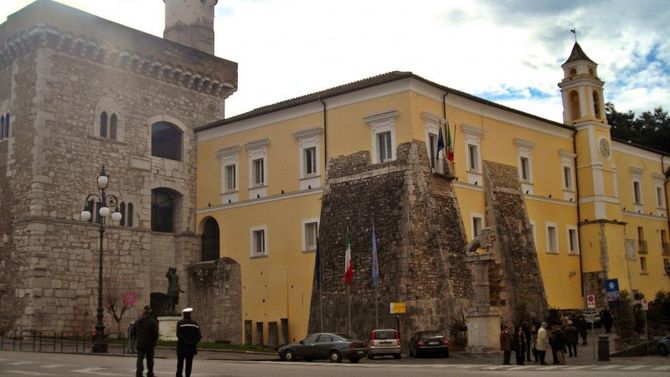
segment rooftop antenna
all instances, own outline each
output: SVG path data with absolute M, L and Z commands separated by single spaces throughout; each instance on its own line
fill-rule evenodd
M 574 34 L 574 38 L 576 44 L 577 42 L 577 31 L 576 27 L 574 27 L 569 31 Z

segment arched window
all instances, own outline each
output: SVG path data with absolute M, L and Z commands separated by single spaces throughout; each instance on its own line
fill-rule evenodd
M 575 121 L 580 118 L 580 109 L 579 94 L 575 91 L 571 91 L 569 94 L 569 99 L 570 117 L 571 121 Z
M 594 112 L 595 116 L 597 119 L 601 119 L 601 114 L 599 97 L 598 92 L 594 90 L 593 92 Z
M 3 114 L 1 117 L 0 115 L 0 140 L 4 139 L 5 137 L 5 118 Z
M 96 215 L 97 211 L 97 204 L 96 206 L 94 199 L 93 201 L 92 199 L 88 201 L 88 205 L 87 208 L 91 210 L 92 214 L 91 218 L 87 221 L 90 222 L 98 222 L 93 219 L 97 217 Z
M 117 138 L 117 127 L 118 119 L 116 114 L 112 114 L 110 118 L 110 139 L 112 139 L 116 140 Z
M 218 223 L 214 219 L 210 217 L 205 220 L 202 238 L 201 249 L 202 247 L 202 261 L 214 260 L 218 259 L 220 254 L 219 247 L 220 233 Z
M 133 205 L 132 203 L 128 203 L 127 206 L 127 214 L 126 223 L 128 227 L 132 227 L 133 225 Z
M 170 191 L 160 188 L 152 190 L 151 224 L 152 231 L 161 232 L 173 232 L 174 203 L 174 195 Z
M 183 132 L 176 126 L 167 122 L 157 122 L 152 125 L 151 133 L 152 135 L 152 156 L 174 160 L 181 161 L 182 157 L 182 140 Z
M 10 136 L 10 115 L 8 112 L 5 116 L 5 127 L 4 136 L 5 138 L 9 138 Z
M 99 136 L 105 138 L 107 137 L 108 116 L 107 112 L 103 111 L 100 116 L 100 132 Z
M 123 202 L 121 202 L 119 206 L 119 210 L 122 215 L 122 217 L 120 221 L 120 226 L 124 226 L 125 225 L 126 217 L 126 204 Z

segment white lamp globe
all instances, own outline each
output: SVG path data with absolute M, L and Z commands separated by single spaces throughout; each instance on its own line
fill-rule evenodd
M 81 212 L 81 218 L 83 221 L 87 221 L 90 220 L 91 216 L 91 212 L 86 210 L 85 210 Z
M 100 175 L 97 179 L 98 188 L 103 189 L 105 189 L 107 186 L 109 181 L 109 177 L 104 175 Z
M 110 209 L 107 207 L 101 207 L 99 210 L 99 212 L 100 216 L 105 217 L 107 217 L 110 213 Z
M 122 214 L 119 212 L 117 211 L 112 213 L 112 220 L 118 222 L 122 219 Z

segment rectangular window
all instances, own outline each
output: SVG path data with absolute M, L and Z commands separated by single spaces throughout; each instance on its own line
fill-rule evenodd
M 565 166 L 564 165 L 563 169 L 564 189 L 568 190 L 572 189 L 572 176 L 571 167 Z
M 640 257 L 640 265 L 641 273 L 647 273 L 647 264 L 646 257 Z
M 480 234 L 483 227 L 483 219 L 480 217 L 475 217 L 477 216 L 473 217 L 472 218 L 473 236 L 476 237 Z
M 558 253 L 557 227 L 553 225 L 548 225 L 547 228 L 547 252 L 550 253 Z
M 391 131 L 383 132 L 377 134 L 377 138 L 379 155 L 379 161 L 382 162 L 387 161 L 392 159 L 392 146 Z
M 479 170 L 479 166 L 478 149 L 477 145 L 472 144 L 468 144 L 468 156 L 469 170 L 478 172 Z
M 522 156 L 521 158 L 520 156 L 520 170 L 521 180 L 526 181 L 530 181 L 529 159 L 526 157 Z
M 225 178 L 224 176 L 225 182 L 225 187 L 226 191 L 236 191 L 237 187 L 236 182 L 236 165 L 226 165 L 224 169 L 225 173 Z
M 252 232 L 252 248 L 254 255 L 265 255 L 266 250 L 265 245 L 265 229 L 259 229 Z
M 646 253 L 647 251 L 647 244 L 644 235 L 644 228 L 642 227 L 637 227 L 638 247 L 639 252 L 642 253 Z
M 641 197 L 640 184 L 641 183 L 637 181 L 633 181 L 633 188 L 634 204 L 642 204 Z
M 264 160 L 265 159 L 261 158 L 260 159 L 256 159 L 252 161 L 252 167 L 253 185 L 256 186 L 260 186 L 264 185 Z
M 670 245 L 668 242 L 667 234 L 666 230 L 661 230 L 660 233 L 662 252 L 665 256 L 666 255 L 670 254 Z
M 304 224 L 304 251 L 316 250 L 317 245 L 318 229 L 318 222 L 310 222 Z
M 657 204 L 659 208 L 663 208 L 665 207 L 664 202 L 663 188 L 659 186 L 656 187 Z
M 316 147 L 311 147 L 303 149 L 304 166 L 304 176 L 313 175 L 317 173 L 317 162 Z
M 578 254 L 579 252 L 579 248 L 577 234 L 577 230 L 575 229 L 569 229 L 568 232 L 569 252 L 573 254 Z
M 429 157 L 432 169 L 436 169 L 437 155 L 436 157 L 437 139 L 437 135 L 430 133 L 428 135 L 428 147 Z

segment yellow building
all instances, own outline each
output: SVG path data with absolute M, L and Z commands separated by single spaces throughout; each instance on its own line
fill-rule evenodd
M 197 128 L 197 230 L 205 237 L 218 239 L 219 256 L 232 258 L 240 264 L 242 279 L 242 311 L 244 339 L 263 337 L 272 344 L 266 333 L 269 323 L 287 325 L 288 340 L 299 339 L 307 332 L 322 188 L 326 179 L 326 163 L 330 158 L 369 150 L 373 164 L 394 159 L 397 145 L 415 140 L 424 141 L 429 156 L 435 156 L 439 129 L 448 125 L 454 152 L 453 175 L 457 177 L 454 186 L 468 239 L 474 238 L 487 223 L 482 168 L 484 159 L 517 167 L 534 236 L 535 246 L 549 306 L 562 309 L 583 308 L 585 295 L 595 294 L 603 305 L 603 280 L 617 278 L 622 289 L 638 289 L 650 297 L 660 290 L 670 290 L 668 234 L 668 180 L 670 157 L 654 151 L 611 139 L 604 112 L 603 82 L 598 79 L 595 65 L 576 43 L 570 56 L 563 66 L 564 76 L 560 86 L 564 104 L 564 123 L 557 123 L 442 86 L 408 72 L 392 72 L 257 109 Z M 446 162 L 431 160 L 437 170 Z

